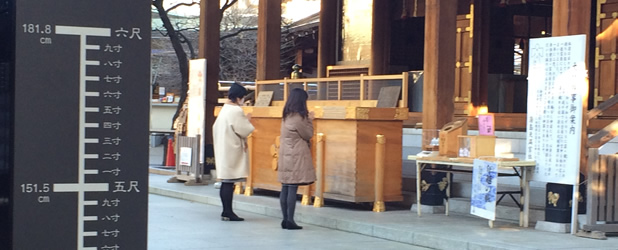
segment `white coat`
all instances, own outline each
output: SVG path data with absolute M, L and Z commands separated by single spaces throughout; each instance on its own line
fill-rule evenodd
M 246 142 L 246 138 L 253 132 L 254 127 L 245 115 L 241 107 L 233 104 L 224 104 L 213 126 L 213 140 L 217 178 L 225 180 L 242 178 L 246 178 L 249 174 L 249 168 L 248 149 L 245 148 Z

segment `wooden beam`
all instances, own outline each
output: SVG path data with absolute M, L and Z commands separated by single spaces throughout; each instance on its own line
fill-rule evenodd
M 616 120 L 604 128 L 593 135 L 589 138 L 588 139 L 587 146 L 591 148 L 598 148 L 602 146 L 606 143 L 608 142 L 618 135 L 618 120 Z
M 455 70 L 454 72 L 456 46 L 455 42 L 456 34 L 456 26 L 457 4 L 457 0 L 426 0 L 424 52 L 424 75 L 423 98 L 423 118 L 422 116 L 423 129 L 439 129 L 453 119 L 454 106 L 453 102 L 454 94 Z
M 215 120 L 214 109 L 218 102 L 219 61 L 220 53 L 220 45 L 219 41 L 221 13 L 219 5 L 219 0 L 202 0 L 200 3 L 201 12 L 200 13 L 200 27 L 198 47 L 199 48 L 198 55 L 199 58 L 205 58 L 207 63 L 206 72 L 206 89 L 205 126 L 205 144 L 212 144 L 212 126 Z
M 586 34 L 588 39 L 586 47 L 589 48 L 591 38 L 590 37 L 592 8 L 592 1 L 572 0 L 553 0 L 552 21 L 552 36 L 562 36 L 582 34 Z M 588 135 L 587 137 L 588 117 L 588 96 L 583 96 L 582 119 L 581 141 L 580 162 L 580 173 L 586 175 L 588 174 L 587 167 L 587 145 Z M 588 69 L 590 65 L 588 65 L 589 51 L 587 48 L 585 54 L 586 69 Z
M 278 79 L 280 78 L 280 60 L 281 38 L 281 0 L 261 0 L 258 4 L 258 18 L 257 63 L 257 69 L 256 76 L 257 80 Z
M 589 120 L 594 118 L 601 114 L 603 112 L 612 107 L 616 104 L 618 103 L 618 95 L 616 95 L 603 102 L 589 111 L 587 114 L 587 119 Z
M 526 113 L 495 113 L 495 131 L 519 131 L 526 132 Z M 616 117 L 613 119 L 608 119 L 605 117 L 601 118 L 596 118 L 589 120 L 588 130 L 587 134 L 595 133 L 601 130 L 606 126 L 612 123 Z M 422 123 L 422 112 L 409 112 L 408 119 L 403 122 L 404 127 L 409 128 L 413 128 Z M 477 118 L 475 117 L 467 116 L 468 120 L 468 128 L 471 130 L 477 130 Z M 458 119 L 460 116 L 456 116 Z
M 326 70 L 327 66 L 336 64 L 336 52 L 338 22 L 337 19 L 337 15 L 339 12 L 338 2 L 341 0 L 321 0 L 320 18 L 318 38 L 318 69 L 318 73 L 317 77 L 327 77 Z
M 391 11 L 390 4 L 393 1 L 374 0 L 372 7 L 372 24 L 371 51 L 370 60 L 369 75 L 379 75 L 388 73 L 388 66 L 390 55 L 390 28 L 391 24 L 390 9 Z

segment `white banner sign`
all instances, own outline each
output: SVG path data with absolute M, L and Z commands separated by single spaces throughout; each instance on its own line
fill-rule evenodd
M 471 192 L 471 208 L 470 213 L 477 216 L 491 220 L 495 220 L 497 189 L 497 163 L 475 159 L 473 165 L 472 191 Z
M 586 35 L 575 35 L 573 36 L 555 37 L 531 39 L 530 44 L 528 87 L 527 114 L 526 160 L 535 160 L 537 164 L 532 175 L 532 180 L 546 182 L 569 184 L 575 184 L 579 173 L 582 121 L 582 114 L 583 96 L 588 94 L 587 72 L 585 66 Z
M 187 136 L 194 137 L 201 135 L 200 143 L 199 162 L 203 164 L 204 152 L 204 126 L 205 104 L 205 100 L 206 92 L 205 94 L 206 80 L 206 59 L 192 59 L 189 64 L 189 89 L 187 98 L 188 100 L 188 111 L 187 132 Z

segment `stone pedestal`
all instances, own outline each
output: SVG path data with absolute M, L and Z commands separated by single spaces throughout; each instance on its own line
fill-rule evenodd
M 569 233 L 570 231 L 571 223 L 562 223 L 543 221 L 538 221 L 535 226 L 535 230 L 551 232 L 560 233 Z
M 571 231 L 571 223 L 562 223 L 543 221 L 537 221 L 535 228 L 535 230 L 560 233 L 570 233 Z M 583 215 L 578 215 L 578 229 L 582 229 L 582 224 L 583 226 L 586 222 L 586 216 L 585 214 Z

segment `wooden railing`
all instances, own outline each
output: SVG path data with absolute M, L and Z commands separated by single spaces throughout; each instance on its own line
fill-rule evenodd
M 401 86 L 401 96 L 398 107 L 408 107 L 408 91 L 409 73 L 404 71 L 401 75 L 379 75 L 371 76 L 363 75 L 348 77 L 307 78 L 295 79 L 290 79 L 286 78 L 277 80 L 268 80 L 256 81 L 256 96 L 259 96 L 259 92 L 268 90 L 276 92 L 273 99 L 273 106 L 283 105 L 287 99 L 290 89 L 297 87 L 301 87 L 310 94 L 309 100 L 332 101 L 348 101 L 340 103 L 355 103 L 349 101 L 357 101 L 358 105 L 377 102 L 378 97 L 381 87 L 392 86 Z

